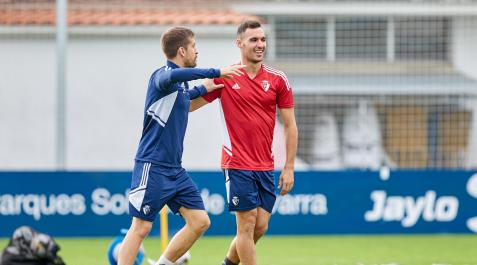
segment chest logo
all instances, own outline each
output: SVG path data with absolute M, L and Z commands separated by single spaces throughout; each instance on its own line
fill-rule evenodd
M 185 85 L 185 83 L 180 83 L 180 85 L 179 85 L 182 89 L 182 93 L 184 93 L 184 94 L 188 92 L 188 90 Z
M 265 80 L 261 82 L 261 85 L 264 91 L 267 92 L 269 90 L 270 86 L 269 82 L 267 81 L 269 80 Z
M 240 89 L 240 85 L 239 87 L 238 83 L 236 83 L 232 86 L 232 90 L 233 89 L 237 90 Z

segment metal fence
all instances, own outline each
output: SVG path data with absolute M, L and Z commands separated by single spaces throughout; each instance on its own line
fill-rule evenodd
M 128 105 L 129 99 L 142 103 L 143 93 L 130 94 L 119 86 L 146 77 L 139 75 L 126 79 L 135 60 L 144 60 L 147 66 L 151 66 L 148 55 L 138 55 L 138 51 L 151 49 L 158 41 L 162 29 L 177 24 L 200 27 L 208 34 L 206 45 L 219 54 L 228 39 L 233 46 L 233 32 L 238 21 L 250 15 L 260 17 L 266 24 L 268 47 L 266 63 L 286 73 L 294 90 L 298 125 L 300 130 L 298 158 L 306 168 L 336 170 L 353 168 L 376 169 L 381 167 L 433 169 L 477 167 L 477 46 L 477 13 L 473 15 L 477 1 L 399 1 L 401 5 L 408 8 L 395 13 L 386 12 L 386 4 L 395 5 L 396 1 L 379 1 L 378 10 L 352 10 L 344 4 L 349 3 L 359 7 L 361 1 L 158 1 L 134 0 L 94 1 L 70 0 L 68 6 L 69 36 L 66 107 L 66 151 L 68 168 L 129 168 L 128 160 L 106 160 L 117 153 L 126 152 L 132 157 L 138 135 L 137 130 L 130 129 L 126 121 L 140 121 L 139 115 L 131 116 L 131 109 L 140 110 L 140 105 Z M 4 136 L 0 137 L 0 169 L 57 169 L 58 132 L 57 128 L 56 75 L 57 59 L 55 37 L 55 1 L 0 0 L 0 130 Z M 255 8 L 261 4 L 269 5 L 270 9 Z M 110 80 L 124 77 L 112 85 Z M 93 157 L 96 162 L 86 161 L 86 157 Z M 202 54 L 215 59 L 216 54 Z M 90 57 L 87 64 L 80 60 Z M 134 140 L 121 141 L 127 136 Z M 26 156 L 32 160 L 21 162 Z M 419 5 L 415 12 L 412 5 Z

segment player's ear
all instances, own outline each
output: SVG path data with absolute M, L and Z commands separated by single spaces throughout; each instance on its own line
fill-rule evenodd
M 238 48 L 242 48 L 241 47 L 242 42 L 240 38 L 237 38 L 236 41 L 236 45 Z
M 182 55 L 180 56 L 185 57 L 186 53 L 186 49 L 183 47 L 179 47 L 178 50 L 178 55 Z

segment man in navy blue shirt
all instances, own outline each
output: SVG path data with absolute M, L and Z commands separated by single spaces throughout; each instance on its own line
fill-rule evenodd
M 183 148 L 183 142 L 188 120 L 190 101 L 209 92 L 222 87 L 223 85 L 210 84 L 189 88 L 188 81 L 205 78 L 230 77 L 234 75 L 241 75 L 242 65 L 235 65 L 216 69 L 212 68 L 206 69 L 195 68 L 198 53 L 195 46 L 194 34 L 191 30 L 181 27 L 174 27 L 164 33 L 161 40 L 163 51 L 168 59 L 167 64 L 154 72 L 150 78 L 146 97 L 142 135 L 136 155 L 129 198 L 129 212 L 133 218 L 131 226 L 120 248 L 118 259 L 118 265 L 132 265 L 135 259 L 141 244 L 152 228 L 152 224 L 159 211 L 167 204 L 173 213 L 179 213 L 185 220 L 186 224 L 172 239 L 156 265 L 171 265 L 180 258 L 207 229 L 210 222 L 197 187 L 181 164 Z

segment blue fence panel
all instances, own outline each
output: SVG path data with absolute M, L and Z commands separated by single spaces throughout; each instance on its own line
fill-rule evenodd
M 426 233 L 477 233 L 477 173 L 469 171 L 392 171 L 389 178 L 380 178 L 379 172 L 363 171 L 343 171 L 341 172 L 296 172 L 294 190 L 288 196 L 279 196 L 274 209 L 268 234 L 297 234 Z M 118 234 L 120 229 L 129 227 L 131 218 L 127 215 L 128 207 L 127 193 L 130 182 L 130 172 L 0 172 L 0 237 L 10 236 L 14 229 L 21 225 L 28 225 L 55 236 L 109 236 Z M 227 210 L 224 180 L 221 172 L 190 172 L 200 191 L 212 223 L 207 235 L 229 235 L 235 233 L 235 218 Z M 171 234 L 176 231 L 184 224 L 180 217 L 170 215 L 169 223 Z M 157 234 L 159 230 L 157 220 L 152 234 Z

